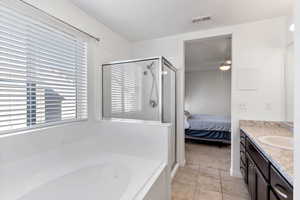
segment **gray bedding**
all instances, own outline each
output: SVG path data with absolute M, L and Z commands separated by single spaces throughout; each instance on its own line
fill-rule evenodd
M 222 116 L 206 115 L 194 114 L 196 115 L 193 115 L 187 120 L 188 126 L 190 130 L 202 130 L 221 131 L 231 131 L 231 117 Z

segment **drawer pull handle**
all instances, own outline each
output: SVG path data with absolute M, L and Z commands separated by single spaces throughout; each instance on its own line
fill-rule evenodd
M 284 190 L 284 188 L 278 184 L 276 184 L 274 189 L 276 193 L 280 196 L 285 199 L 288 199 L 288 195 L 281 191 L 282 190 Z

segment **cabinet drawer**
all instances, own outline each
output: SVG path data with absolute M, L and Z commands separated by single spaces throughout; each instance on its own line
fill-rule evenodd
M 248 138 L 246 141 L 246 150 L 255 163 L 257 168 L 259 169 L 264 177 L 268 182 L 269 178 L 269 163 L 268 161 L 255 146 Z
M 241 129 L 240 134 L 240 142 L 244 147 L 246 144 L 246 135 Z
M 287 182 L 279 173 L 273 166 L 271 166 L 270 173 L 270 180 L 271 186 L 274 192 L 274 193 L 278 200 L 292 200 L 293 198 L 293 189 Z

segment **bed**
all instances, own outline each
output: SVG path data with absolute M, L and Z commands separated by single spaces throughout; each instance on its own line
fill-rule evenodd
M 231 117 L 226 116 L 206 115 L 197 114 L 193 115 L 185 115 L 185 136 L 187 139 L 200 140 L 219 142 L 226 143 L 230 143 L 231 139 Z

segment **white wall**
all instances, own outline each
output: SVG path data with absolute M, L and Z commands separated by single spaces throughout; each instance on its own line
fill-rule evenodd
M 231 116 L 231 71 L 209 70 L 207 71 L 193 71 L 185 73 L 185 109 L 194 114 L 207 114 L 225 116 Z
M 273 19 L 250 23 L 233 26 L 188 33 L 152 40 L 139 42 L 134 44 L 133 51 L 134 57 L 144 57 L 156 55 L 164 55 L 179 69 L 178 76 L 178 109 L 179 153 L 178 151 L 180 164 L 184 164 L 184 143 L 183 120 L 184 98 L 184 42 L 190 40 L 221 35 L 225 35 L 232 34 L 232 57 L 233 61 L 232 80 L 232 125 L 233 129 L 232 136 L 232 166 L 231 171 L 233 175 L 239 175 L 239 139 L 238 120 L 243 119 L 270 120 L 283 120 L 284 116 L 284 103 L 283 99 L 284 87 L 284 69 L 283 65 L 284 61 L 284 50 L 286 43 L 286 17 Z M 246 78 L 255 80 L 256 89 L 250 91 L 246 90 L 240 90 L 238 82 Z M 249 68 L 254 70 L 257 73 L 250 75 L 238 76 L 239 73 L 246 72 Z
M 158 122 L 141 123 L 129 122 L 107 121 L 103 120 L 99 125 L 95 126 L 97 132 L 101 133 L 101 137 L 102 141 L 99 142 L 100 147 L 99 148 L 103 149 L 103 152 L 107 152 L 119 154 L 122 153 L 129 155 L 146 158 L 153 160 L 162 160 L 170 162 L 169 157 L 171 152 L 168 146 L 171 128 L 170 124 L 162 124 Z
M 294 156 L 294 199 L 300 199 L 300 163 L 300 134 L 297 134 L 298 133 L 300 132 L 300 61 L 296 55 L 300 55 L 300 27 L 300 2 L 299 1 L 295 1 L 295 7 L 294 12 L 295 16 L 294 20 L 296 29 L 294 37 L 295 41 L 295 61 L 294 59 L 295 65 L 295 96 L 294 100 L 295 104 L 294 123 L 294 131 L 296 134 L 294 134 L 294 149 L 295 147 Z
M 294 87 L 295 89 L 294 82 L 295 69 L 294 58 L 294 43 L 289 43 L 287 47 L 286 57 L 285 68 L 285 103 L 286 107 L 284 108 L 286 109 L 285 116 L 285 120 L 289 122 L 293 122 L 294 120 Z
M 49 1 L 41 0 L 24 0 L 27 2 L 66 22 L 67 22 L 101 39 L 98 50 L 99 50 L 97 57 L 98 57 L 105 61 L 109 61 L 113 59 L 119 59 L 128 58 L 131 54 L 131 43 L 104 25 L 100 23 L 95 18 L 91 17 L 80 9 L 67 0 L 53 0 Z
M 14 135 L 0 136 L 0 162 L 12 162 L 30 155 L 38 153 L 54 147 L 60 145 L 81 139 L 82 138 L 88 136 L 90 127 L 94 124 L 96 124 L 100 114 L 100 107 L 101 103 L 100 99 L 101 91 L 100 66 L 105 62 L 117 59 L 127 59 L 131 57 L 131 43 L 126 40 L 89 16 L 76 7 L 67 0 L 53 0 L 49 1 L 41 0 L 28 0 L 26 1 L 45 11 L 73 25 L 101 38 L 101 42 L 99 43 L 91 40 L 89 44 L 88 55 L 88 101 L 89 121 L 81 122 L 61 126 L 53 127 L 47 129 L 31 131 L 25 134 L 18 134 Z
M 293 122 L 294 120 L 294 108 L 295 110 L 294 104 L 295 74 L 295 60 L 294 62 L 295 57 L 294 54 L 295 54 L 294 33 L 295 32 L 290 31 L 290 25 L 294 23 L 294 16 L 291 14 L 287 19 L 287 24 L 286 28 L 287 34 L 287 40 L 285 68 L 285 107 L 286 111 L 285 120 L 289 122 Z

